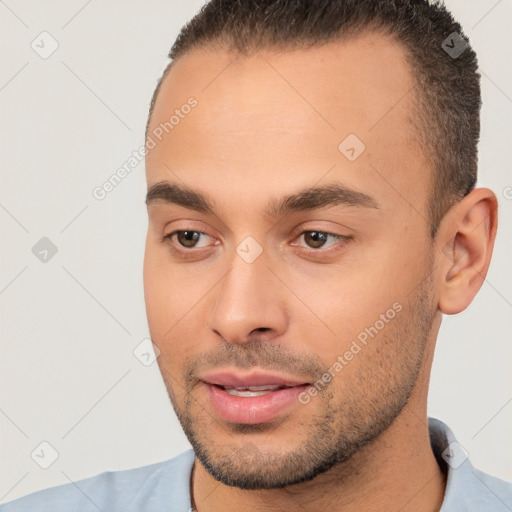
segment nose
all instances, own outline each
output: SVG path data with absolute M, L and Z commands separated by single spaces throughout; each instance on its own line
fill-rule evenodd
M 286 309 L 286 289 L 267 267 L 266 260 L 261 256 L 254 262 L 248 263 L 235 254 L 232 267 L 216 290 L 216 294 L 209 312 L 208 326 L 224 340 L 231 343 L 242 344 L 247 343 L 264 332 L 266 341 L 279 336 L 287 330 L 288 316 Z

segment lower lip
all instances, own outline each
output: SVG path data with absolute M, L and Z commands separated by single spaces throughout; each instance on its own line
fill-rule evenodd
M 263 395 L 252 397 L 248 397 L 232 396 L 218 386 L 204 383 L 208 393 L 211 404 L 218 415 L 227 422 L 243 424 L 257 424 L 267 422 L 272 420 L 289 408 L 294 404 L 298 405 L 298 397 L 308 386 L 306 385 L 285 388 L 269 392 Z

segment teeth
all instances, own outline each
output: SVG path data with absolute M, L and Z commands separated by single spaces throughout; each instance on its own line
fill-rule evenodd
M 272 391 L 255 391 L 257 392 L 249 391 L 241 391 L 237 389 L 231 388 L 229 389 L 225 389 L 226 393 L 227 393 L 232 396 L 247 397 L 255 397 L 264 395 L 269 393 Z
M 283 388 L 283 386 L 275 385 L 264 385 L 262 386 L 240 387 L 241 388 L 224 387 L 225 392 L 233 396 L 248 397 L 252 397 L 261 396 L 277 390 Z

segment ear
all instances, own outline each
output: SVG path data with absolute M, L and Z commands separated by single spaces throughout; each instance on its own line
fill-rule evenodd
M 439 309 L 446 314 L 456 314 L 467 308 L 484 282 L 490 264 L 497 228 L 497 210 L 498 206 L 496 196 L 490 189 L 478 188 L 469 193 L 466 197 L 451 208 L 442 221 L 436 236 L 437 256 Z

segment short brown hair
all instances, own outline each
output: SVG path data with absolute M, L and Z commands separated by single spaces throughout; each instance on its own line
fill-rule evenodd
M 394 38 L 403 46 L 415 80 L 414 109 L 411 118 L 426 157 L 432 164 L 433 176 L 428 209 L 432 238 L 436 233 L 440 222 L 449 208 L 474 188 L 477 176 L 477 145 L 479 138 L 481 97 L 477 58 L 460 26 L 441 2 L 424 0 L 211 0 L 183 27 L 169 53 L 171 60 L 157 86 L 151 102 L 148 124 L 161 83 L 175 61 L 193 49 L 201 47 L 234 49 L 243 55 L 266 49 L 304 48 L 348 38 L 369 30 L 379 31 Z M 448 51 L 456 45 L 460 51 L 455 53 Z

